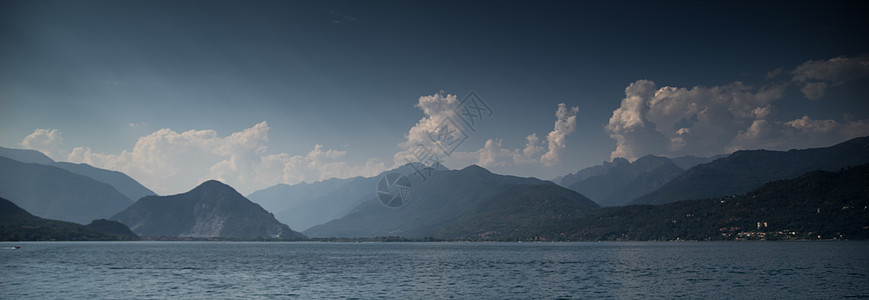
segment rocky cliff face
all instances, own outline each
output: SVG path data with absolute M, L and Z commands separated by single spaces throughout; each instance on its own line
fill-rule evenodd
M 296 239 L 305 238 L 301 234 L 292 230 L 286 225 L 277 221 L 272 214 L 245 198 L 231 187 L 220 182 L 212 180 L 205 182 L 187 193 L 169 196 L 150 196 L 142 198 L 130 207 L 111 218 L 125 224 L 141 236 L 209 238 L 211 237 L 247 239 L 265 238 L 270 239 Z

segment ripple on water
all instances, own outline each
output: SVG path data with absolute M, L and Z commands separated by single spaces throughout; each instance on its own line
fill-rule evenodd
M 869 242 L 811 243 L 571 243 L 564 244 L 372 243 L 348 244 L 312 243 L 237 243 L 137 242 L 133 243 L 19 243 L 23 249 L 0 251 L 0 269 L 17 275 L 4 277 L 0 282 L 3 298 L 26 298 L 49 299 L 84 298 L 150 299 L 167 298 L 203 299 L 210 298 L 278 299 L 339 298 L 493 298 L 516 299 L 539 298 L 562 299 L 593 298 L 705 298 L 712 294 L 722 298 L 827 298 L 862 297 L 869 295 L 869 287 L 865 283 L 869 275 Z

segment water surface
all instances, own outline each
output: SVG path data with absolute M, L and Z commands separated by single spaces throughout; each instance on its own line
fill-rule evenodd
M 0 295 L 7 299 L 27 298 L 40 299 L 151 299 L 174 298 L 193 299 L 234 298 L 242 299 L 377 298 L 407 298 L 588 299 L 689 298 L 790 299 L 869 298 L 869 242 L 700 242 L 678 243 L 657 242 L 567 243 L 334 243 L 302 242 L 288 243 L 232 242 L 20 242 L 0 244 Z M 13 244 L 22 247 L 13 251 Z

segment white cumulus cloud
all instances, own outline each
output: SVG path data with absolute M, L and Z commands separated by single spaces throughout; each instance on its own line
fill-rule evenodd
M 67 155 L 66 160 L 124 172 L 159 194 L 170 194 L 184 192 L 208 179 L 220 180 L 234 187 L 244 194 L 279 183 L 294 184 L 302 182 L 313 182 L 333 177 L 344 178 L 356 176 L 373 176 L 386 169 L 382 162 L 371 159 L 361 165 L 355 165 L 341 160 L 348 152 L 331 149 L 324 149 L 322 145 L 315 145 L 311 151 L 303 155 L 292 155 L 285 153 L 268 153 L 269 127 L 265 121 L 227 136 L 220 136 L 215 130 L 191 130 L 179 132 L 169 129 L 161 129 L 138 139 L 132 150 L 125 150 L 117 154 L 98 153 L 87 147 L 76 147 Z
M 26 149 L 30 149 L 39 151 L 55 160 L 62 156 L 63 152 L 60 148 L 63 139 L 60 132 L 56 129 L 36 129 L 34 132 L 26 136 L 19 144 L 21 146 Z
M 485 167 L 505 167 L 540 163 L 545 166 L 552 166 L 559 162 L 567 146 L 567 136 L 576 130 L 576 115 L 579 107 L 568 107 L 563 103 L 559 104 L 555 114 L 556 118 L 554 129 L 545 136 L 545 146 L 536 133 L 526 135 L 525 147 L 516 149 L 504 148 L 502 139 L 496 138 L 486 139 L 482 148 L 474 151 L 455 151 L 447 153 L 444 149 L 450 150 L 449 145 L 441 145 L 432 140 L 432 136 L 445 132 L 444 125 L 455 129 L 458 136 L 464 135 L 466 139 L 461 143 L 468 143 L 473 137 L 470 130 L 462 126 L 462 121 L 453 110 L 459 103 L 454 95 L 442 93 L 420 97 L 416 106 L 422 110 L 424 115 L 408 132 L 402 142 L 397 145 L 403 149 L 394 155 L 394 168 L 409 162 L 420 162 L 420 158 L 426 157 L 420 154 L 420 149 L 428 150 L 433 153 L 439 161 L 451 167 L 460 167 L 471 164 L 475 164 Z
M 788 149 L 829 145 L 841 140 L 869 134 L 864 125 L 868 120 L 840 123 L 834 120 L 816 120 L 806 116 L 796 120 L 784 121 L 776 120 L 774 102 L 782 97 L 785 85 L 775 85 L 756 88 L 737 82 L 721 86 L 684 88 L 667 86 L 658 88 L 654 82 L 647 80 L 638 80 L 627 87 L 620 106 L 614 111 L 605 129 L 617 143 L 616 149 L 610 154 L 612 158 L 622 157 L 632 159 L 649 154 L 677 156 L 689 154 L 705 156 L 719 154 L 744 149 L 755 149 L 759 148 L 784 150 Z
M 567 107 L 564 103 L 560 103 L 556 112 L 557 119 L 553 129 L 546 137 L 548 144 L 548 151 L 540 157 L 541 163 L 545 166 L 552 166 L 560 162 L 561 156 L 566 148 L 566 139 L 568 135 L 575 131 L 576 123 L 576 115 L 578 111 L 578 107 L 573 107 L 569 109 Z
M 430 135 L 440 132 L 444 125 L 451 120 L 457 122 L 453 124 L 461 126 L 456 118 L 453 110 L 459 103 L 455 95 L 442 93 L 437 93 L 432 95 L 419 97 L 418 102 L 415 106 L 423 111 L 424 117 L 419 120 L 414 126 L 410 128 L 403 141 L 398 146 L 404 150 L 397 152 L 394 156 L 394 161 L 393 168 L 403 165 L 409 162 L 417 162 L 425 156 L 418 152 L 420 145 L 429 152 L 435 152 L 439 161 L 443 160 L 446 156 L 443 150 L 440 150 L 439 145 L 431 139 Z M 459 127 L 448 126 L 455 130 L 463 130 Z M 457 136 L 461 136 L 461 132 L 457 132 Z

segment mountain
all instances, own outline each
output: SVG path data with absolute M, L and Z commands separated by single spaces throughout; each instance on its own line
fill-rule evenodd
M 145 187 L 124 173 L 97 168 L 86 164 L 77 164 L 65 162 L 57 162 L 52 165 L 77 174 L 83 175 L 108 184 L 112 186 L 131 200 L 134 201 L 146 196 L 156 195 L 157 194 Z
M 699 157 L 691 155 L 681 156 L 683 157 L 670 158 L 676 165 L 684 170 L 686 170 L 698 165 L 706 163 L 722 158 L 727 157 L 727 155 L 718 155 L 710 157 Z
M 711 198 L 745 193 L 759 187 L 765 183 L 772 181 L 793 178 L 810 171 L 819 170 L 833 171 L 848 167 L 869 163 L 869 136 L 853 139 L 830 147 L 785 151 L 752 150 L 748 151 L 737 151 L 727 157 L 693 167 L 658 189 L 635 200 L 633 204 L 662 204 L 682 200 Z
M 607 174 L 611 170 L 618 167 L 630 164 L 630 162 L 623 158 L 615 158 L 610 162 L 604 162 L 600 165 L 590 167 L 577 171 L 577 173 L 572 173 L 561 177 L 559 181 L 555 182 L 562 186 L 568 187 L 591 177 L 599 176 Z
M 0 197 L 11 199 L 20 207 L 41 217 L 74 222 L 82 224 L 94 219 L 106 218 L 124 209 L 133 202 L 110 185 L 93 179 L 89 177 L 77 174 L 52 166 L 21 162 L 0 156 Z
M 720 240 L 747 239 L 869 239 L 869 163 L 855 167 L 843 169 L 837 172 L 813 171 L 796 178 L 771 182 L 743 195 L 699 200 L 685 200 L 656 206 L 650 205 L 636 205 L 608 208 L 570 220 L 562 221 L 539 228 L 531 235 L 553 240 Z
M 253 192 L 246 197 L 254 202 L 259 204 L 265 209 L 272 212 L 278 212 L 290 209 L 302 202 L 309 201 L 323 196 L 355 178 L 345 179 L 340 179 L 333 178 L 325 180 L 311 183 L 303 182 L 295 185 L 279 184 L 260 190 Z
M 161 237 L 229 238 L 234 239 L 283 239 L 288 240 L 305 238 L 299 233 L 291 230 L 288 226 L 277 221 L 272 214 L 244 197 L 231 187 L 217 181 L 209 180 L 188 192 L 169 196 L 148 196 L 140 199 L 130 207 L 110 218 L 128 226 L 136 233 L 142 236 Z
M 597 206 L 594 202 L 571 190 L 565 189 L 550 183 L 536 183 L 532 184 L 519 184 L 506 189 L 500 194 L 487 201 L 481 203 L 448 225 L 441 227 L 434 236 L 435 238 L 482 240 L 490 239 L 499 240 L 521 238 L 527 236 L 529 228 L 534 228 L 561 221 L 572 219 L 587 214 L 596 210 Z
M 65 162 L 56 162 L 51 159 L 42 153 L 34 150 L 14 149 L 0 147 L 0 156 L 26 163 L 33 163 L 57 167 L 71 172 L 77 174 L 86 176 L 91 178 L 111 185 L 129 199 L 133 201 L 137 200 L 142 197 L 156 194 L 125 174 L 120 172 L 107 170 L 98 168 L 85 164 L 76 164 Z
M 136 240 L 140 239 L 125 226 L 117 222 L 104 220 L 96 220 L 85 226 L 79 224 L 40 218 L 33 215 L 6 199 L 0 198 L 0 241 L 35 241 L 58 240 L 65 241 L 128 240 Z
M 640 158 L 630 163 L 623 159 L 615 159 L 613 163 L 605 164 L 605 171 L 581 180 L 567 187 L 572 190 L 576 191 L 594 201 L 601 206 L 617 206 L 626 204 L 632 200 L 656 189 L 681 174 L 684 170 L 677 166 L 670 158 L 649 155 Z M 589 174 L 579 172 L 576 174 Z
M 461 170 L 440 171 L 434 172 L 423 182 L 419 176 L 409 176 L 412 188 L 410 201 L 401 207 L 393 208 L 383 206 L 373 195 L 342 218 L 305 230 L 306 235 L 317 237 L 357 237 L 400 236 L 410 238 L 435 237 L 449 238 L 459 235 L 474 235 L 497 231 L 501 234 L 511 234 L 513 229 L 518 229 L 528 224 L 542 222 L 551 217 L 555 210 L 562 210 L 559 214 L 576 214 L 581 211 L 593 209 L 599 207 L 583 196 L 547 181 L 494 174 L 478 166 L 470 166 Z M 488 207 L 502 205 L 512 206 L 505 210 L 489 211 Z M 523 220 L 515 224 L 507 224 L 516 220 Z
M 53 160 L 41 152 L 35 150 L 15 149 L 0 147 L 0 156 L 27 163 L 33 163 L 47 165 L 51 165 L 55 163 Z
M 365 201 L 372 199 L 376 196 L 376 188 L 379 180 L 384 174 L 396 172 L 403 174 L 412 174 L 415 170 L 411 165 L 407 164 L 398 168 L 384 172 L 377 176 L 371 177 L 357 177 L 346 179 L 330 179 L 313 183 L 302 183 L 294 185 L 279 184 L 250 194 L 248 198 L 261 205 L 268 210 L 274 212 L 277 219 L 295 229 L 302 230 L 340 218 Z M 448 169 L 439 165 L 436 171 L 443 171 Z
M 709 162 L 725 156 L 704 157 L 686 156 L 671 158 L 648 155 L 631 162 L 623 158 L 616 158 L 611 162 L 605 162 L 600 165 L 589 167 L 574 173 L 552 179 L 558 184 L 578 192 L 591 199 L 602 206 L 614 206 L 623 205 L 658 188 L 678 176 L 687 169 L 696 165 Z
M 293 228 L 301 230 L 341 217 L 354 207 L 360 203 L 360 199 L 363 195 L 374 196 L 377 179 L 371 178 L 354 177 L 349 179 L 330 179 L 313 183 L 302 183 L 294 185 L 279 184 L 250 194 L 248 198 L 261 205 L 268 210 L 274 212 L 277 219 Z

